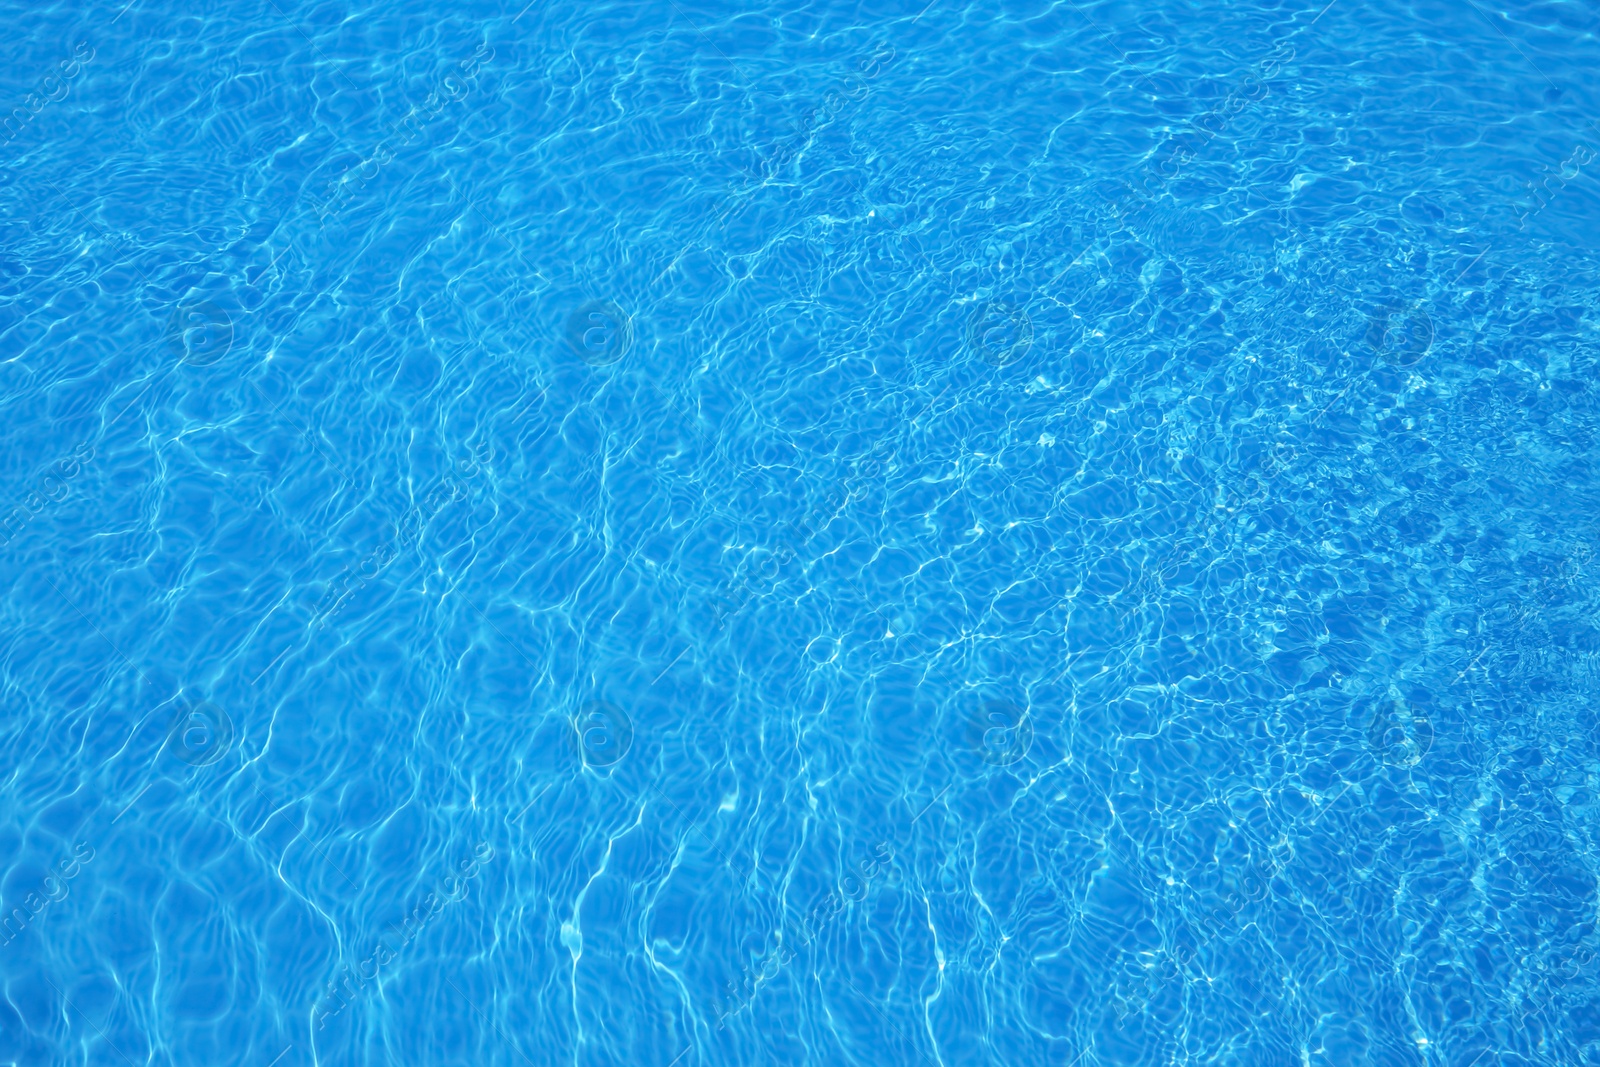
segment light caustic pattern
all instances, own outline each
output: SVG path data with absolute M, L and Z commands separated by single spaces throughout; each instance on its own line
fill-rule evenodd
M 1600 13 L 1578 4 L 903 3 L 205 3 L 47 2 L 3 8 L 0 175 L 0 1064 L 483 1065 L 1562 1065 L 1600 1064 L 1600 692 L 1596 610 Z

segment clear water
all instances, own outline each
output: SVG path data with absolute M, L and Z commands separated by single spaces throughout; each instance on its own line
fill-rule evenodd
M 0 1064 L 656 1065 L 1600 1065 L 1597 419 L 1600 13 L 1592 3 L 877 3 L 394 3 L 6 2 L 0 29 L 0 497 L 0 897 Z

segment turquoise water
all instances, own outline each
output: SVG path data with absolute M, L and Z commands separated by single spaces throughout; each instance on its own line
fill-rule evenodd
M 0 1065 L 1178 1065 L 1600 1065 L 1598 487 L 1600 8 L 1576 3 L 927 3 L 332 3 L 6 3 L 0 77 L 0 895 Z

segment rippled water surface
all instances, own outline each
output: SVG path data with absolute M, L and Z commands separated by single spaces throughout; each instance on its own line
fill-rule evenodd
M 299 0 L 5 0 L 0 24 L 0 1034 L 0 1065 L 960 1065 L 1599 1065 L 1600 513 L 1600 7 L 1568 0 L 1196 4 L 1026 0 L 304 3 Z

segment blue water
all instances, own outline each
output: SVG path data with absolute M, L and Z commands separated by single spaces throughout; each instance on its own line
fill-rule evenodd
M 1600 599 L 1600 9 L 1588 2 L 1154 2 L 592 2 L 6 1 L 0 19 L 0 874 L 0 1065 L 1053 1065 L 1600 1065 Z

